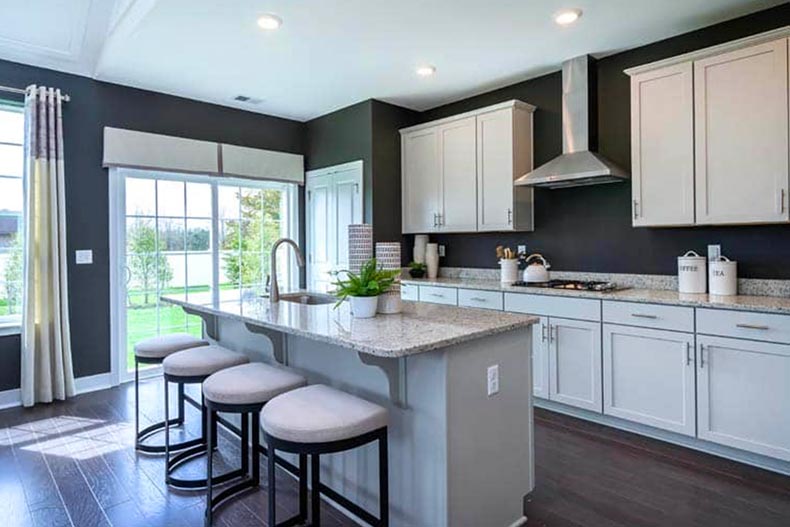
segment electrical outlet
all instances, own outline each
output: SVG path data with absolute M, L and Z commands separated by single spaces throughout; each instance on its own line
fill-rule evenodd
M 92 254 L 92 250 L 75 250 L 75 264 L 92 264 L 93 262 Z
M 440 245 L 442 244 L 438 245 L 438 256 L 441 257 L 445 257 L 445 245 Z
M 526 254 L 526 245 L 518 245 L 517 248 L 517 254 Z
M 708 262 L 717 260 L 721 255 L 721 245 L 708 245 Z
M 491 396 L 499 392 L 499 368 L 498 364 L 490 366 L 487 370 L 487 395 Z

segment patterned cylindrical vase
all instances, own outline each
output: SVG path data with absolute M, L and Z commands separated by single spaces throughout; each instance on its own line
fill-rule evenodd
M 401 270 L 401 244 L 398 242 L 380 242 L 376 244 L 376 257 L 378 265 L 385 270 Z M 378 308 L 378 312 L 384 314 L 393 314 L 400 313 L 402 309 L 400 282 L 400 276 L 398 276 L 395 283 L 387 293 L 379 296 Z
M 368 224 L 350 224 L 348 227 L 348 262 L 349 270 L 354 273 L 358 273 L 364 263 L 373 258 L 373 236 L 372 225 Z

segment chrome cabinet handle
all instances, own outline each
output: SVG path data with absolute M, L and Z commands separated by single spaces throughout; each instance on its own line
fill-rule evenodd
M 557 340 L 557 326 L 555 325 L 549 325 L 549 342 L 553 342 Z
M 512 225 L 512 210 L 513 209 L 509 208 L 507 210 L 507 216 L 508 220 L 507 221 L 508 225 Z
M 470 297 L 471 302 L 472 301 L 479 302 L 486 302 L 486 299 L 481 297 Z
M 547 327 L 545 324 L 541 324 L 542 338 L 542 342 L 545 342 L 547 339 Z
M 703 369 L 705 364 L 704 354 L 705 352 L 705 346 L 702 344 L 699 345 L 700 351 L 700 369 Z
M 440 213 L 439 215 L 438 213 L 438 222 L 439 226 L 443 226 L 445 224 L 444 221 L 444 215 Z
M 633 219 L 638 219 L 638 200 L 634 199 L 633 202 Z
M 692 360 L 691 357 L 691 342 L 687 342 L 686 345 L 686 366 L 690 365 Z
M 779 196 L 779 212 L 782 213 L 785 211 L 785 189 L 780 189 Z
M 438 226 L 438 215 L 439 214 L 435 213 L 433 215 L 433 226 L 436 227 Z
M 430 293 L 430 296 L 437 298 L 444 298 L 444 295 L 439 293 Z
M 631 315 L 632 317 L 648 319 L 658 319 L 658 316 L 654 315 L 638 313 L 632 313 Z
M 769 330 L 770 328 L 769 326 L 759 325 L 750 324 L 742 323 L 737 323 L 736 327 L 745 329 L 762 330 Z

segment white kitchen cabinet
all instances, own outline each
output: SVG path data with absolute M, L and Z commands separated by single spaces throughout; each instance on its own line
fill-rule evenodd
M 478 231 L 532 230 L 534 222 L 533 213 L 533 188 L 523 186 L 515 187 L 512 182 L 533 169 L 532 141 L 532 109 L 519 106 L 486 112 L 477 116 L 477 209 Z
M 438 128 L 427 128 L 405 133 L 401 135 L 402 176 L 402 228 L 404 233 L 421 233 L 436 232 L 438 228 L 438 217 L 441 200 L 441 192 L 438 132 Z
M 632 208 L 633 226 L 672 226 L 693 225 L 695 221 L 694 206 L 694 100 L 693 69 L 691 61 L 631 76 L 631 85 Z
M 532 115 L 535 107 L 519 101 L 510 101 L 463 114 L 401 130 L 402 180 L 402 228 L 404 233 L 499 231 L 533 230 L 532 190 L 525 187 L 514 188 L 513 181 L 532 169 Z
M 698 438 L 785 460 L 790 462 L 790 346 L 786 345 L 709 336 L 697 336 L 697 396 Z
M 695 436 L 695 387 L 694 338 L 693 334 L 643 328 L 603 324 L 603 410 L 604 414 L 691 436 Z
M 438 128 L 440 175 L 440 194 L 441 198 L 437 221 L 439 231 L 464 232 L 475 231 L 477 227 L 477 195 L 475 162 L 476 154 L 476 117 L 470 117 L 445 124 Z
M 789 221 L 787 202 L 788 178 L 788 39 L 781 39 L 699 60 L 694 62 L 696 191 L 696 215 L 698 224 L 733 224 L 783 222 Z
M 549 317 L 540 317 L 540 322 L 533 326 L 532 335 L 532 362 L 533 384 L 533 395 L 540 398 L 549 399 L 549 381 L 550 377 L 549 366 L 549 343 L 548 339 L 549 323 Z
M 550 318 L 548 335 L 549 343 L 549 380 L 550 400 L 597 412 L 602 412 L 601 333 L 601 323 L 566 319 Z

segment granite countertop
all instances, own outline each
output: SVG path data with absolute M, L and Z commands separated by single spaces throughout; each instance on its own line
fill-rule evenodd
M 333 310 L 333 304 L 317 305 L 304 305 L 292 302 L 281 302 L 271 305 L 267 299 L 256 297 L 242 300 L 230 299 L 214 303 L 207 292 L 188 295 L 168 295 L 161 298 L 165 302 L 189 308 L 195 311 L 236 320 L 276 331 L 342 346 L 360 352 L 383 357 L 401 357 L 434 350 L 492 335 L 530 326 L 539 320 L 531 316 L 423 303 L 403 302 L 403 313 L 394 315 L 379 315 L 370 319 L 352 318 L 348 302 Z
M 407 284 L 440 286 L 504 292 L 534 294 L 635 302 L 749 311 L 784 314 L 790 314 L 790 298 L 785 297 L 742 295 L 730 296 L 720 296 L 704 294 L 681 294 L 674 290 L 645 289 L 637 288 L 608 292 L 580 291 L 556 289 L 519 287 L 501 284 L 498 280 L 441 277 L 434 279 L 419 279 L 403 278 L 402 283 Z

